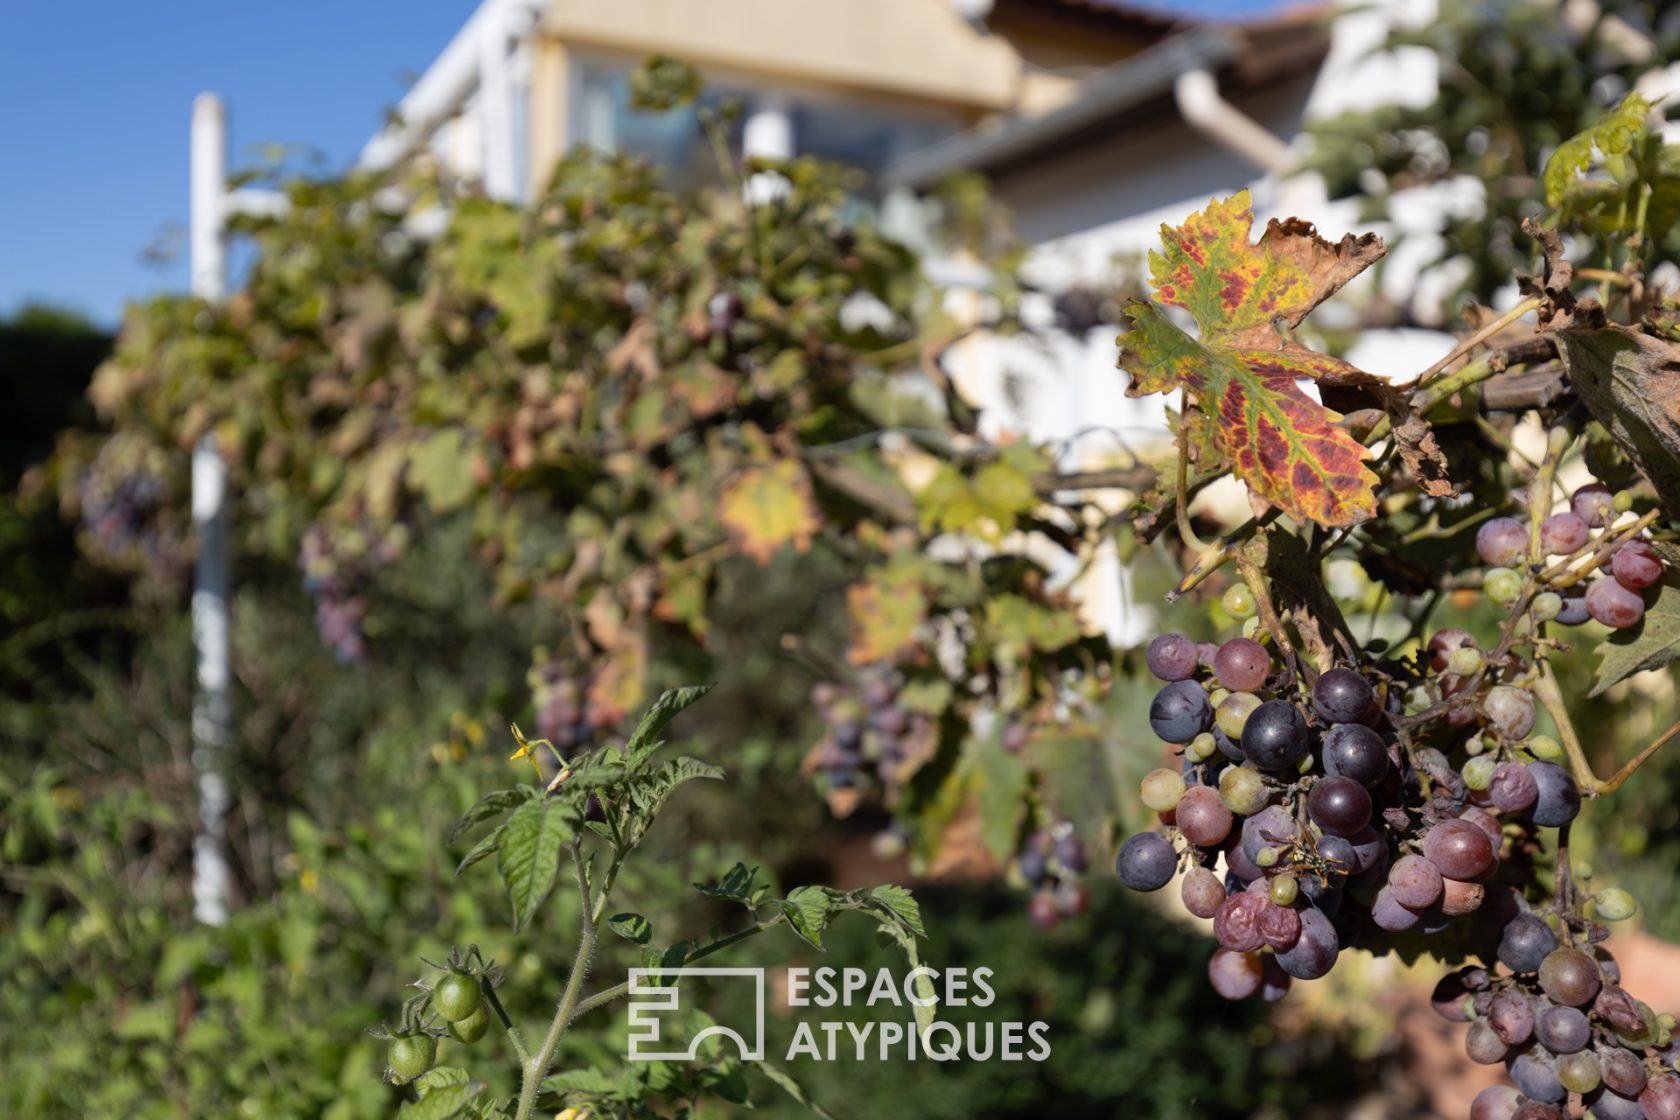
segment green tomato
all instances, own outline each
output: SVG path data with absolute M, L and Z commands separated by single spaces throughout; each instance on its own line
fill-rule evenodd
M 442 1018 L 449 1022 L 457 1022 L 468 1018 L 481 1008 L 483 995 L 481 983 L 478 978 L 466 973 L 452 972 L 438 982 L 432 994 L 432 1004 Z
M 391 1040 L 388 1050 L 388 1063 L 399 1084 L 409 1082 L 425 1073 L 434 1063 L 436 1052 L 436 1040 L 425 1033 L 397 1037 Z
M 450 1023 L 448 1028 L 451 1036 L 460 1042 L 469 1044 L 477 1041 L 485 1035 L 489 1026 L 489 1014 L 481 1005 L 473 1014 L 464 1019 Z

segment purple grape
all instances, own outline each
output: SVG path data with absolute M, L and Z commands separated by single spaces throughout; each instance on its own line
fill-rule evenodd
M 1587 1105 L 1594 1120 L 1648 1120 L 1647 1114 L 1637 1098 L 1637 1093 L 1630 1096 L 1621 1094 L 1608 1087 L 1584 1096 L 1583 1103 Z
M 1270 700 L 1260 705 L 1250 716 L 1244 728 L 1241 744 L 1244 754 L 1258 766 L 1268 770 L 1285 770 L 1293 767 L 1311 750 L 1306 722 L 1295 706 L 1284 700 Z
M 1178 857 L 1170 841 L 1159 833 L 1145 832 L 1133 836 L 1126 841 L 1116 858 L 1116 870 L 1121 881 L 1129 888 L 1139 891 L 1152 891 L 1160 889 L 1170 881 L 1176 871 Z
M 1174 632 L 1160 635 L 1152 640 L 1147 649 L 1146 659 L 1149 670 L 1158 678 L 1167 682 L 1173 682 L 1187 680 L 1195 675 L 1198 665 L 1197 645 L 1193 640 L 1182 634 Z
M 1538 794 L 1538 786 L 1525 763 L 1514 761 L 1508 761 L 1498 765 L 1494 772 L 1487 791 L 1489 802 L 1502 812 L 1522 813 L 1533 806 Z
M 1396 903 L 1414 911 L 1424 910 L 1438 902 L 1442 893 L 1442 876 L 1433 863 L 1418 855 L 1406 855 L 1396 862 L 1390 870 L 1385 889 Z
M 1222 948 L 1215 951 L 1208 964 L 1208 974 L 1211 985 L 1220 996 L 1229 1000 L 1239 1000 L 1248 998 L 1258 993 L 1262 985 L 1263 967 L 1260 955 L 1252 951 L 1238 952 Z
M 1529 913 L 1524 913 L 1511 920 L 1503 930 L 1497 953 L 1499 961 L 1517 973 L 1536 973 L 1545 959 L 1557 946 L 1557 936 L 1541 918 Z
M 1585 1048 L 1591 1036 L 1591 1027 L 1586 1015 L 1573 1006 L 1554 1006 L 1547 1009 L 1539 1016 L 1535 1029 L 1536 1036 L 1543 1045 L 1556 1054 L 1573 1053 Z
M 1214 659 L 1219 648 L 1217 644 L 1212 642 L 1202 641 L 1196 643 L 1197 653 L 1197 662 L 1199 666 L 1211 671 L 1214 666 Z
M 1323 719 L 1332 724 L 1358 724 L 1365 720 L 1376 708 L 1376 697 L 1373 688 L 1359 673 L 1347 668 L 1334 668 L 1323 674 L 1314 682 L 1311 694 L 1313 709 Z
M 1536 705 L 1531 693 L 1509 685 L 1499 685 L 1490 690 L 1483 702 L 1483 711 L 1492 725 L 1501 735 L 1510 740 L 1520 740 L 1532 733 L 1536 720 Z
M 1533 1035 L 1536 1024 L 1536 1016 L 1533 1001 L 1520 990 L 1508 989 L 1494 995 L 1487 1016 L 1488 1021 L 1503 1042 L 1511 1046 L 1522 1045 Z
M 1401 905 L 1394 897 L 1391 889 L 1385 886 L 1377 894 L 1371 907 L 1372 919 L 1380 928 L 1393 932 L 1404 932 L 1416 927 L 1419 922 L 1419 913 Z
M 1437 673 L 1444 673 L 1447 669 L 1447 663 L 1451 653 L 1460 648 L 1475 647 L 1475 642 L 1470 632 L 1457 628 L 1448 628 L 1435 632 L 1427 646 L 1430 667 Z
M 1634 540 L 1622 545 L 1613 556 L 1610 569 L 1615 580 L 1628 590 L 1639 592 L 1656 584 L 1662 579 L 1664 572 L 1663 560 L 1648 542 Z
M 1277 963 L 1274 955 L 1263 955 L 1263 975 L 1260 995 L 1264 1002 L 1275 1002 L 1287 994 L 1291 987 L 1293 980 Z
M 1512 1120 L 1521 1102 L 1521 1095 L 1515 1088 L 1503 1085 L 1494 1085 L 1483 1089 L 1474 1099 L 1469 1110 L 1469 1120 Z
M 1233 827 L 1233 815 L 1215 788 L 1199 785 L 1189 788 L 1180 799 L 1175 810 L 1175 823 L 1188 842 L 1204 848 L 1214 847 L 1223 842 Z
M 1239 880 L 1246 885 L 1264 878 L 1264 869 L 1260 868 L 1243 850 L 1243 846 L 1239 843 L 1227 845 L 1224 851 L 1227 869 Z
M 1301 834 L 1300 826 L 1283 806 L 1271 805 L 1244 820 L 1241 829 L 1241 850 L 1251 860 L 1256 859 L 1261 849 L 1268 847 L 1283 848 L 1291 846 L 1299 841 Z
M 1507 1052 L 1507 1046 L 1497 1035 L 1485 1020 L 1477 1020 L 1472 1023 L 1466 1038 L 1466 1052 L 1473 1062 L 1484 1065 L 1493 1065 L 1502 1062 Z
M 1387 748 L 1380 735 L 1369 727 L 1358 723 L 1342 723 L 1331 727 L 1322 740 L 1322 756 L 1324 769 L 1327 774 L 1347 777 L 1368 786 L 1376 785 L 1387 775 L 1390 764 Z
M 1200 918 L 1212 918 L 1226 898 L 1227 893 L 1218 876 L 1204 866 L 1191 869 L 1185 876 L 1181 884 L 1181 899 L 1189 912 Z
M 1592 483 L 1577 489 L 1571 497 L 1571 511 L 1592 528 L 1601 528 L 1609 524 L 1615 519 L 1614 494 L 1607 486 L 1599 483 Z
M 1299 938 L 1293 947 L 1275 955 L 1282 970 L 1296 979 L 1311 980 L 1326 975 L 1334 964 L 1340 948 L 1339 940 L 1330 919 L 1317 909 L 1308 909 L 1300 912 L 1301 929 Z
M 1086 869 L 1087 859 L 1083 844 L 1075 833 L 1067 831 L 1056 840 L 1053 851 L 1054 857 L 1066 871 L 1075 874 L 1081 873 Z
M 1647 1077 L 1643 1062 L 1628 1050 L 1618 1047 L 1600 1049 L 1599 1056 L 1603 1079 L 1609 1090 L 1626 1098 L 1636 1098 L 1646 1085 Z
M 1267 945 L 1275 951 L 1285 951 L 1294 945 L 1300 936 L 1301 920 L 1298 912 L 1288 907 L 1271 904 L 1260 914 L 1256 927 Z
M 1585 601 L 1588 612 L 1593 619 L 1613 629 L 1626 629 L 1638 624 L 1643 617 L 1645 609 L 1643 598 L 1637 592 L 1629 590 L 1614 578 L 1602 578 L 1591 583 L 1585 594 Z
M 1423 855 L 1447 878 L 1470 882 L 1484 874 L 1494 865 L 1495 856 L 1488 837 L 1474 823 L 1450 819 L 1436 823 L 1425 835 L 1423 841 Z
M 1648 1120 L 1680 1120 L 1680 1078 L 1671 1074 L 1664 1074 L 1649 1080 L 1646 1087 L 1639 1096 L 1639 1102 Z
M 1259 929 L 1259 921 L 1266 908 L 1272 905 L 1264 893 L 1247 890 L 1229 896 L 1219 907 L 1213 918 L 1213 934 L 1221 945 L 1234 952 L 1252 952 L 1260 948 L 1265 941 Z
M 1581 517 L 1572 512 L 1562 512 L 1546 519 L 1540 527 L 1542 550 L 1551 556 L 1570 555 L 1584 547 L 1589 537 L 1589 527 Z
M 1252 639 L 1239 637 L 1230 640 L 1221 645 L 1214 659 L 1214 670 L 1221 684 L 1229 690 L 1237 692 L 1252 692 L 1262 687 L 1271 671 L 1272 661 L 1265 647 Z
M 1523 1093 L 1536 1100 L 1552 1103 L 1563 1101 L 1567 1094 L 1551 1066 L 1545 1061 L 1530 1051 L 1517 1056 L 1508 1068 L 1512 1079 Z
M 1560 949 L 1552 952 L 1543 960 L 1538 973 L 1539 983 L 1546 995 L 1556 1003 L 1573 1007 L 1590 1005 L 1601 989 L 1602 981 L 1596 962 L 1587 954 L 1577 949 Z
M 1387 842 L 1374 828 L 1366 827 L 1347 837 L 1355 853 L 1354 873 L 1362 873 L 1386 866 L 1388 857 Z
M 1358 855 L 1352 843 L 1346 838 L 1332 834 L 1326 834 L 1317 841 L 1317 853 L 1329 866 L 1326 886 L 1339 886 L 1348 876 L 1357 872 Z
M 1155 696 L 1150 707 L 1149 720 L 1154 733 L 1164 741 L 1171 743 L 1186 743 L 1211 726 L 1213 714 L 1205 691 L 1200 684 L 1188 679 L 1166 684 Z
M 1591 617 L 1588 609 L 1584 590 L 1578 586 L 1565 592 L 1562 599 L 1562 605 L 1554 621 L 1562 625 L 1574 626 L 1583 624 Z
M 1476 536 L 1477 552 L 1485 564 L 1493 567 L 1516 568 L 1523 562 L 1527 555 L 1529 540 L 1529 529 L 1516 519 L 1508 517 L 1498 517 L 1481 524 Z
M 1370 823 L 1372 810 L 1371 797 L 1365 786 L 1351 778 L 1332 776 L 1321 779 L 1313 785 L 1308 797 L 1308 811 L 1314 821 L 1328 832 L 1349 837 Z
M 1480 807 L 1470 806 L 1460 813 L 1459 818 L 1475 825 L 1487 836 L 1496 857 L 1503 843 L 1504 839 L 1502 827 L 1496 817 Z
M 1560 827 L 1574 819 L 1581 807 L 1581 796 L 1579 788 L 1570 774 L 1553 763 L 1538 762 L 1527 765 L 1537 787 L 1537 798 L 1528 815 L 1535 823 L 1545 827 Z

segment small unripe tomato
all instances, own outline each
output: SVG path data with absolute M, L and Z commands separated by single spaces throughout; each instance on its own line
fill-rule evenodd
M 436 1040 L 430 1036 L 423 1034 L 402 1036 L 392 1039 L 388 1051 L 388 1063 L 397 1080 L 404 1083 L 411 1081 L 425 1073 L 434 1063 L 436 1052 Z
M 489 1024 L 489 1018 L 487 1010 L 483 1006 L 466 1018 L 449 1024 L 448 1030 L 455 1040 L 468 1044 L 476 1042 L 486 1034 Z
M 467 973 L 451 972 L 438 983 L 432 994 L 432 1004 L 442 1018 L 451 1023 L 467 1019 L 480 1009 L 483 996 L 481 983 L 478 978 Z

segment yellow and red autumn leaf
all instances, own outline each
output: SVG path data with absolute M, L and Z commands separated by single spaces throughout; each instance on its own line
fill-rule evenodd
M 791 543 L 800 552 L 808 550 L 813 536 L 821 526 L 808 478 L 799 463 L 791 459 L 783 459 L 767 466 L 751 469 L 738 476 L 721 497 L 720 515 L 738 549 L 764 566 L 778 550 Z
M 1330 244 L 1305 222 L 1273 220 L 1257 245 L 1249 240 L 1254 215 L 1246 190 L 1190 216 L 1179 228 L 1162 227 L 1164 252 L 1150 254 L 1156 303 L 1185 308 L 1196 322 L 1200 337 L 1192 339 L 1152 303 L 1136 302 L 1128 309 L 1135 328 L 1121 338 L 1121 366 L 1131 374 L 1130 396 L 1187 389 L 1211 418 L 1218 451 L 1253 492 L 1297 520 L 1332 526 L 1351 525 L 1374 515 L 1376 475 L 1366 466 L 1367 449 L 1336 423 L 1341 417 L 1303 392 L 1297 381 L 1305 379 L 1334 384 L 1368 384 L 1376 380 L 1347 363 L 1285 339 L 1276 324 L 1298 325 L 1310 311 L 1384 253 L 1381 241 L 1371 235 Z

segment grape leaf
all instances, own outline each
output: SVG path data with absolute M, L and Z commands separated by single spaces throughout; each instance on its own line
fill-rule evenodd
M 764 566 L 783 546 L 791 544 L 801 553 L 809 548 L 812 537 L 822 527 L 813 502 L 809 480 L 796 461 L 784 459 L 771 465 L 745 472 L 723 493 L 720 516 L 740 550 Z
M 1595 149 L 1606 156 L 1627 153 L 1646 132 L 1645 120 L 1652 108 L 1650 102 L 1640 93 L 1629 93 L 1614 110 L 1604 116 L 1591 127 L 1562 142 L 1547 161 L 1543 174 L 1548 207 L 1557 208 L 1564 204 L 1566 194 L 1576 175 L 1588 169 Z
M 1220 450 L 1253 492 L 1299 521 L 1340 527 L 1374 516 L 1376 475 L 1366 466 L 1367 449 L 1335 423 L 1341 417 L 1309 397 L 1295 382 L 1304 378 L 1334 385 L 1374 384 L 1378 380 L 1343 361 L 1283 339 L 1276 322 L 1298 325 L 1311 310 L 1384 253 L 1382 242 L 1371 234 L 1330 245 L 1304 222 L 1272 220 L 1257 246 L 1248 239 L 1254 216 L 1246 190 L 1222 202 L 1215 200 L 1176 229 L 1163 226 L 1164 253 L 1150 253 L 1156 302 L 1189 310 L 1201 335 L 1192 339 L 1152 303 L 1137 301 L 1128 310 L 1135 329 L 1121 337 L 1121 366 L 1133 376 L 1127 395 L 1138 396 L 1187 388 L 1218 422 L 1211 429 Z
M 1615 684 L 1637 673 L 1662 667 L 1680 658 L 1680 576 L 1672 572 L 1655 588 L 1656 596 L 1648 605 L 1642 621 L 1633 628 L 1617 631 L 1597 646 L 1600 659 L 1595 672 L 1595 683 L 1590 695 L 1597 696 Z
M 850 659 L 855 665 L 894 660 L 901 653 L 914 646 L 918 632 L 928 614 L 927 596 L 916 573 L 901 566 L 890 566 L 868 580 L 847 589 L 847 605 L 851 620 Z
M 1616 326 L 1601 329 L 1561 330 L 1553 333 L 1563 365 L 1584 404 L 1649 479 L 1670 513 L 1680 513 L 1680 346 L 1653 335 Z

